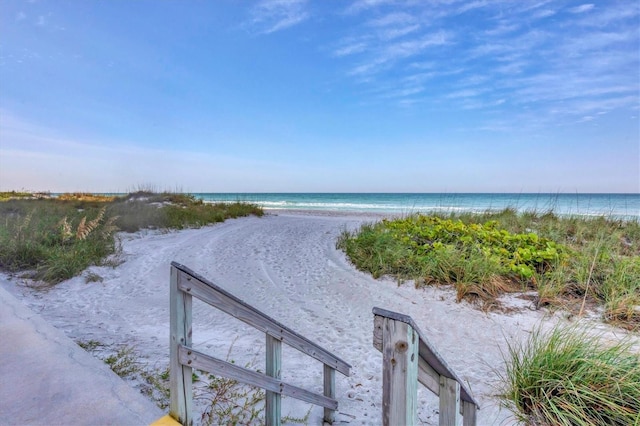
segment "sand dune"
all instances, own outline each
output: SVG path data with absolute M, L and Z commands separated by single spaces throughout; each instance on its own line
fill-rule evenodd
M 502 355 L 507 339 L 522 339 L 537 323 L 554 324 L 560 316 L 550 317 L 543 312 L 529 309 L 526 302 L 511 300 L 524 306 L 522 310 L 507 314 L 482 312 L 466 303 L 456 303 L 452 290 L 435 289 L 417 290 L 408 282 L 400 286 L 393 280 L 376 280 L 352 267 L 342 252 L 335 250 L 335 239 L 343 229 L 353 229 L 370 218 L 358 216 L 306 215 L 285 212 L 258 218 L 243 218 L 200 229 L 166 233 L 146 232 L 122 235 L 123 263 L 116 267 L 92 267 L 91 271 L 103 277 L 103 282 L 86 283 L 83 277 L 73 278 L 45 292 L 34 292 L 13 279 L 9 289 L 48 321 L 76 340 L 95 340 L 110 344 L 126 343 L 135 346 L 151 365 L 163 368 L 168 364 L 169 301 L 169 267 L 171 260 L 184 264 L 240 298 L 333 352 L 353 365 L 351 377 L 337 376 L 337 395 L 340 405 L 337 421 L 354 424 L 381 424 L 381 355 L 372 347 L 373 307 L 377 306 L 411 315 L 481 404 L 478 425 L 504 425 L 513 423 L 509 412 L 500 409 L 496 393 L 497 371 L 502 369 Z M 255 368 L 264 369 L 264 336 L 232 318 L 200 303 L 194 303 L 194 344 L 213 355 L 224 358 L 234 344 L 229 356 L 239 364 L 251 363 Z M 322 365 L 290 348 L 285 348 L 283 356 L 283 379 L 317 390 L 322 388 Z M 426 424 L 437 424 L 437 400 L 422 389 L 419 394 L 419 420 Z M 309 409 L 308 405 L 285 398 L 283 413 L 302 417 Z M 311 409 L 309 424 L 321 424 L 322 408 Z

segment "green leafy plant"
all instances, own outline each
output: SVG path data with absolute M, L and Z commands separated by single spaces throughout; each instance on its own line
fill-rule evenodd
M 376 277 L 387 274 L 408 278 L 417 278 L 425 282 L 435 282 L 449 284 L 459 284 L 459 298 L 472 293 L 478 295 L 483 293 L 482 289 L 470 289 L 468 284 L 501 283 L 502 290 L 507 289 L 507 283 L 519 283 L 526 288 L 535 274 L 544 274 L 552 270 L 555 265 L 566 260 L 568 249 L 562 245 L 531 232 L 524 234 L 515 234 L 499 228 L 497 221 L 467 224 L 459 220 L 444 219 L 436 216 L 415 215 L 403 219 L 387 220 L 363 226 L 357 233 L 344 232 L 337 243 L 359 268 L 370 271 Z M 487 293 L 494 295 L 493 290 Z
M 464 298 L 481 301 L 484 306 L 496 306 L 495 298 L 505 292 L 531 289 L 539 291 L 536 306 L 560 306 L 582 314 L 588 306 L 600 305 L 604 307 L 604 319 L 630 329 L 640 327 L 640 223 L 596 217 L 559 217 L 550 212 L 539 214 L 535 212 L 518 213 L 513 209 L 506 209 L 500 212 L 489 212 L 478 214 L 414 215 L 398 219 L 365 224 L 354 232 L 342 232 L 336 246 L 343 250 L 357 268 L 369 272 L 377 278 L 383 275 L 395 276 L 400 280 L 414 279 L 417 285 L 446 284 L 455 285 L 459 301 Z

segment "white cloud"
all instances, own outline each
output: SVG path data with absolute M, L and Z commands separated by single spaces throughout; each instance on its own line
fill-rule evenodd
M 476 97 L 486 92 L 486 90 L 472 89 L 463 89 L 465 90 L 460 90 L 449 94 L 445 97 L 452 99 L 465 98 Z
M 476 9 L 486 7 L 489 3 L 485 0 L 481 0 L 483 1 L 474 1 L 466 3 L 457 10 L 457 13 L 463 13 Z
M 520 25 L 516 23 L 503 21 L 496 27 L 485 31 L 485 34 L 491 36 L 497 36 L 506 34 L 518 30 L 520 27 Z
M 309 14 L 306 10 L 306 0 L 262 0 L 252 8 L 251 15 L 250 26 L 257 29 L 259 33 L 268 34 L 289 28 L 301 23 L 309 18 Z
M 19 11 L 16 15 L 15 20 L 18 21 L 18 22 L 23 20 L 26 19 L 27 15 L 22 11 Z
M 449 39 L 452 37 L 450 32 L 443 31 L 439 31 L 431 34 L 426 34 L 417 39 L 393 43 L 385 47 L 382 52 L 381 59 L 386 62 L 387 61 L 414 56 L 422 52 L 426 49 L 433 46 L 441 46 L 450 43 Z
M 392 28 L 387 28 L 383 30 L 379 33 L 380 38 L 384 40 L 390 40 L 404 36 L 414 32 L 420 29 L 420 25 L 414 23 L 414 25 Z
M 397 0 L 358 0 L 353 3 L 346 9 L 346 13 L 356 13 L 383 5 L 395 3 Z
M 364 42 L 356 42 L 344 46 L 334 50 L 333 54 L 336 56 L 346 56 L 362 52 L 366 50 L 367 44 Z
M 600 51 L 604 48 L 608 48 L 614 45 L 631 41 L 637 38 L 637 30 L 630 30 L 628 31 L 606 32 L 599 31 L 586 34 L 578 38 L 570 39 L 565 42 L 560 44 L 559 48 L 567 54 L 571 55 L 588 51 L 595 53 L 596 51 Z
M 602 27 L 633 18 L 637 18 L 640 14 L 640 6 L 635 2 L 621 2 L 619 5 L 617 4 L 613 6 L 605 8 L 597 8 L 594 12 L 587 15 L 580 21 L 580 25 Z
M 569 9 L 569 12 L 576 14 L 578 14 L 590 11 L 590 10 L 594 9 L 595 5 L 593 4 L 583 4 Z
M 556 14 L 556 11 L 554 10 L 548 9 L 544 9 L 537 12 L 533 15 L 533 17 L 539 19 L 546 18 L 552 16 Z
M 394 12 L 386 15 L 385 16 L 368 21 L 368 25 L 379 27 L 391 26 L 396 25 L 405 25 L 412 24 L 416 22 L 416 18 L 412 15 L 405 12 Z
M 382 65 L 386 62 L 378 58 L 371 61 L 363 63 L 351 69 L 347 74 L 354 76 L 360 76 L 372 73 L 379 69 L 381 65 Z

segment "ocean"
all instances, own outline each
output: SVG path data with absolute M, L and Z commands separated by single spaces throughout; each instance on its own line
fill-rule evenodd
M 234 202 L 239 201 L 255 203 L 266 209 L 278 209 L 344 212 L 406 214 L 421 212 L 480 212 L 500 210 L 507 208 L 513 208 L 520 212 L 533 211 L 540 213 L 551 212 L 560 215 L 593 216 L 603 216 L 615 218 L 640 220 L 640 194 L 606 194 L 526 193 L 339 193 L 194 193 L 196 197 L 208 202 Z

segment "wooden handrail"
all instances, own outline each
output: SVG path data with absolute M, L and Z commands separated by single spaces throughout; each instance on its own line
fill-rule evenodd
M 246 303 L 185 266 L 172 261 L 172 266 L 182 273 L 177 280 L 179 289 L 194 296 L 212 306 L 234 317 L 308 355 L 327 365 L 331 366 L 348 377 L 351 366 L 348 363 L 301 335 Z
M 285 395 L 324 407 L 324 420 L 329 423 L 334 422 L 338 403 L 335 397 L 335 370 L 349 377 L 351 366 L 344 361 L 308 339 L 273 319 L 181 264 L 172 261 L 170 294 L 171 312 L 170 415 L 184 425 L 193 424 L 192 409 L 192 368 L 197 368 L 211 373 L 265 389 L 265 422 L 268 426 L 280 424 L 280 396 Z M 191 348 L 192 320 L 192 296 L 266 333 L 266 375 L 215 358 Z M 324 364 L 324 394 L 318 394 L 284 382 L 280 378 L 281 361 L 282 351 L 281 346 L 283 342 L 309 356 L 313 357 Z
M 373 311 L 374 317 L 373 346 L 383 353 L 383 421 L 384 425 L 409 424 L 416 424 L 417 390 L 415 382 L 419 382 L 440 397 L 440 425 L 456 425 L 458 414 L 462 414 L 464 426 L 476 425 L 476 411 L 480 406 L 473 398 L 462 382 L 444 360 L 410 316 L 376 307 Z

